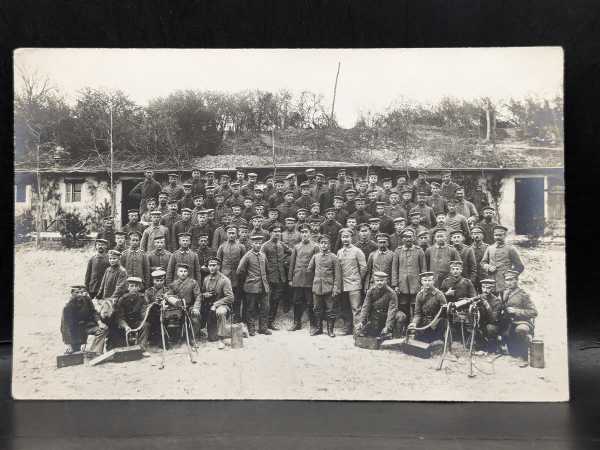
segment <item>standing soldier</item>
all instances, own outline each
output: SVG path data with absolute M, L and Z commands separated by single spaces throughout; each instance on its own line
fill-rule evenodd
M 239 323 L 242 319 L 241 313 L 243 298 L 243 290 L 237 273 L 237 269 L 242 258 L 247 252 L 245 246 L 237 240 L 238 227 L 231 225 L 227 227 L 227 239 L 217 248 L 216 256 L 221 262 L 221 273 L 230 280 L 234 298 L 232 303 L 233 313 L 233 319 L 234 323 Z
M 431 188 L 432 192 L 431 196 L 427 197 L 427 203 L 433 210 L 435 217 L 439 214 L 447 214 L 447 200 L 440 194 L 441 188 L 440 184 L 436 182 L 431 182 Z M 433 226 L 434 221 L 431 225 Z
M 424 227 L 428 229 L 434 226 L 436 222 L 435 215 L 433 208 L 426 204 L 426 196 L 425 192 L 421 191 L 417 193 L 417 204 L 410 212 L 411 216 L 413 212 L 420 212 L 421 223 Z
M 179 209 L 187 208 L 192 209 L 195 207 L 194 202 L 194 196 L 192 192 L 192 183 L 183 183 L 183 195 L 178 202 Z
M 367 260 L 367 269 L 365 279 L 365 291 L 371 287 L 374 280 L 374 272 L 385 272 L 390 278 L 391 276 L 394 253 L 389 250 L 389 236 L 383 232 L 376 235 L 377 246 L 378 248 L 370 254 Z
M 428 270 L 433 273 L 434 286 L 440 287 L 444 279 L 448 274 L 450 270 L 449 262 L 461 259 L 456 249 L 447 245 L 447 233 L 445 229 L 440 228 L 436 230 L 434 238 L 435 242 L 433 246 L 429 247 L 425 253 L 425 256 Z
M 226 231 L 228 227 L 231 223 L 231 216 L 232 215 L 228 214 L 223 217 L 221 221 L 220 220 L 221 225 L 214 230 L 212 240 L 212 248 L 216 251 L 223 242 L 227 240 L 227 231 Z M 237 232 L 237 226 L 236 228 L 236 234 Z
M 481 215 L 483 208 L 489 205 L 488 195 L 485 191 L 484 193 L 481 184 L 477 184 L 474 191 L 471 196 L 471 201 L 475 207 L 476 210 L 480 212 L 480 216 Z
M 290 258 L 288 273 L 288 282 L 293 291 L 293 301 L 294 307 L 293 314 L 294 324 L 289 331 L 296 331 L 301 329 L 302 325 L 302 315 L 306 309 L 308 316 L 311 329 L 309 334 L 314 335 L 317 331 L 316 325 L 314 320 L 312 287 L 313 278 L 312 274 L 308 271 L 308 266 L 312 256 L 318 252 L 319 247 L 310 241 L 310 229 L 306 226 L 300 229 L 301 242 L 294 246 Z
M 126 233 L 122 231 L 116 231 L 114 237 L 115 235 L 115 245 L 112 249 L 116 250 L 120 253 L 121 253 L 126 250 Z
M 253 337 L 256 333 L 256 324 L 258 315 L 258 333 L 268 335 L 272 334 L 268 327 L 269 303 L 270 286 L 267 279 L 266 268 L 266 257 L 260 250 L 263 239 L 263 235 L 253 235 L 250 237 L 252 244 L 252 250 L 248 252 L 243 256 L 237 269 L 237 275 L 242 283 L 246 302 L 246 317 L 249 335 Z
M 176 237 L 183 233 L 190 233 L 192 239 L 194 238 L 194 234 L 198 234 L 202 231 L 200 228 L 194 226 L 191 219 L 192 210 L 188 208 L 183 208 L 181 211 L 181 219 L 173 225 L 172 231 Z M 198 231 L 192 229 L 196 227 Z M 191 246 L 194 248 L 195 244 Z M 192 244 L 194 241 L 192 240 Z
M 204 196 L 203 194 L 199 194 L 193 197 L 194 206 L 192 210 L 192 217 L 191 219 L 193 224 L 196 225 L 198 224 L 198 220 L 197 218 L 200 212 L 204 210 L 205 209 L 204 200 Z
M 455 231 L 462 231 L 465 237 L 465 241 L 468 245 L 471 242 L 470 229 L 467 221 L 465 217 L 457 212 L 457 201 L 454 199 L 449 199 L 447 204 L 448 210 L 445 221 L 444 225 L 446 229 L 450 232 Z
M 166 277 L 168 285 L 175 279 L 177 264 L 187 264 L 189 268 L 189 275 L 196 280 L 200 280 L 200 266 L 197 254 L 190 249 L 191 245 L 191 233 L 183 232 L 178 235 L 179 248 L 173 252 L 169 260 Z
M 487 273 L 481 266 L 481 262 L 485 253 L 485 252 L 488 247 L 487 243 L 483 242 L 484 232 L 482 228 L 478 226 L 474 226 L 471 230 L 473 241 L 471 247 L 473 251 L 475 259 L 476 273 L 476 279 L 474 284 L 477 291 L 479 292 L 481 288 L 481 280 L 487 277 Z M 494 286 L 495 288 L 495 281 Z
M 313 202 L 310 190 L 310 186 L 308 182 L 304 182 L 300 184 L 300 190 L 301 196 L 295 201 L 295 205 L 299 208 L 303 208 L 309 210 L 311 205 Z
M 408 327 L 409 331 L 414 330 L 416 331 L 416 335 L 426 342 L 431 342 L 442 339 L 444 331 L 444 317 L 440 321 L 441 314 L 440 310 L 447 302 L 442 292 L 434 286 L 434 273 L 430 272 L 422 272 L 420 276 L 421 289 L 416 296 L 415 305 L 415 311 L 411 322 Z M 423 327 L 427 327 L 426 329 L 417 331 L 414 329 Z M 434 320 L 437 316 L 439 320 Z
M 193 168 L 192 173 L 191 172 L 192 178 L 188 181 L 191 185 L 192 191 L 192 196 L 194 197 L 201 194 L 204 195 L 205 186 L 203 181 L 201 177 L 201 171 L 197 168 Z
M 130 197 L 140 196 L 140 202 L 139 213 L 142 214 L 146 211 L 146 202 L 148 198 L 156 198 L 162 189 L 160 184 L 154 178 L 154 173 L 152 168 L 147 167 L 144 172 L 145 181 L 138 183 L 129 193 Z
M 139 211 L 134 209 L 128 210 L 128 218 L 129 220 L 127 224 L 122 227 L 122 231 L 124 231 L 127 236 L 134 231 L 140 234 L 141 237 L 145 227 L 139 220 Z
M 508 230 L 506 227 L 497 224 L 494 228 L 494 237 L 495 243 L 491 245 L 487 248 L 481 261 L 481 266 L 490 276 L 496 280 L 497 292 L 501 292 L 505 289 L 504 278 L 504 273 L 509 270 L 515 271 L 520 274 L 524 270 L 524 266 L 518 252 L 514 246 L 506 243 L 506 234 Z
M 166 250 L 165 249 L 167 240 L 165 236 L 158 235 L 153 238 L 154 244 L 153 249 L 147 253 L 149 267 L 153 269 L 160 267 L 164 271 L 166 271 L 172 253 Z
M 321 223 L 320 228 L 320 233 L 329 236 L 331 244 L 333 242 L 333 247 L 332 251 L 337 251 L 336 244 L 339 232 L 343 225 L 335 220 L 335 208 L 329 208 L 325 210 L 325 221 Z
M 328 183 L 327 190 L 321 193 L 318 201 L 320 205 L 320 211 L 324 211 L 328 208 L 333 207 L 333 204 L 336 193 L 335 187 L 336 183 L 336 178 L 329 178 Z
M 146 254 L 139 248 L 141 236 L 137 231 L 133 231 L 128 234 L 129 240 L 129 248 L 122 253 L 121 258 L 121 263 L 127 272 L 128 277 L 137 277 L 141 279 L 142 286 L 139 288 L 142 290 L 150 285 L 149 280 L 150 268 Z
M 108 243 L 106 239 L 96 239 L 95 243 L 96 249 L 96 254 L 89 259 L 85 276 L 85 289 L 93 299 L 98 292 L 105 271 L 109 266 L 107 251 Z
M 351 188 L 352 189 L 347 189 L 345 192 L 345 201 L 343 205 L 344 210 L 347 212 L 348 216 L 352 214 L 356 211 L 356 207 L 355 204 L 357 191 L 355 189 Z
M 400 338 L 401 330 L 408 320 L 408 316 L 403 312 L 398 309 L 398 299 L 396 293 L 387 284 L 388 275 L 383 272 L 374 272 L 374 284 L 367 292 L 360 314 L 357 327 L 359 336 L 388 337 L 392 334 Z
M 469 201 L 465 199 L 465 192 L 464 187 L 460 186 L 455 190 L 456 208 L 456 212 L 461 215 L 468 219 L 475 221 L 479 220 L 479 215 L 474 205 Z
M 335 220 L 342 225 L 346 224 L 346 221 L 349 215 L 348 211 L 344 207 L 344 198 L 341 196 L 335 196 L 333 200 L 333 204 L 334 216 Z
M 495 209 L 490 206 L 485 206 L 482 211 L 483 217 L 476 225 L 481 228 L 484 234 L 483 238 L 483 242 L 490 245 L 494 243 L 494 227 L 499 224 L 494 220 Z
M 328 192 L 329 188 L 324 185 L 325 177 L 323 173 L 317 173 L 315 176 L 315 183 L 312 189 L 312 195 L 313 201 L 318 203 L 321 197 L 321 194 L 324 194 Z
M 353 184 L 351 180 L 347 178 L 345 169 L 339 169 L 337 172 L 337 179 L 335 187 L 335 195 L 343 197 L 347 189 L 353 189 Z
M 368 222 L 371 217 L 372 216 L 365 211 L 365 198 L 360 197 L 355 200 L 356 211 L 349 216 L 356 218 L 357 224 L 360 225 L 364 223 L 368 223 Z
M 151 223 L 151 212 L 156 209 L 156 203 L 157 205 L 156 199 L 152 198 L 148 198 L 146 202 L 146 210 L 142 215 L 140 219 L 140 222 L 146 227 L 148 227 Z
M 168 195 L 168 200 L 173 200 L 178 201 L 184 196 L 184 192 L 182 187 L 177 185 L 178 175 L 175 173 L 168 173 L 168 182 L 167 186 L 163 189 Z
M 227 200 L 232 194 L 232 190 L 230 186 L 230 177 L 228 174 L 225 174 L 221 175 L 221 181 L 220 185 L 217 189 L 215 195 L 218 194 L 222 194 L 224 198 L 224 200 Z
M 268 198 L 268 204 L 270 208 L 277 208 L 281 204 L 285 202 L 284 196 L 286 191 L 285 190 L 285 182 L 281 179 L 277 179 L 275 182 L 275 192 L 271 194 Z
M 370 237 L 370 229 L 368 224 L 364 223 L 358 226 L 358 238 L 355 244 L 363 253 L 365 255 L 365 259 L 369 257 L 371 253 L 377 249 L 377 245 Z
M 256 173 L 248 173 L 248 182 L 245 184 L 241 186 L 241 192 L 244 197 L 250 197 L 253 195 L 257 180 L 257 176 L 258 177 Z
M 155 237 L 163 237 L 166 243 L 169 239 L 169 231 L 167 227 L 163 225 L 160 225 L 161 213 L 158 209 L 150 212 L 151 216 L 151 223 L 144 231 L 142 235 L 141 247 L 142 251 L 148 253 L 154 251 Z
M 294 192 L 288 189 L 284 194 L 284 202 L 277 206 L 277 208 L 279 211 L 279 216 L 281 219 L 285 219 L 289 217 L 295 217 L 298 209 L 294 202 Z
M 534 325 L 533 321 L 537 316 L 538 312 L 533 302 L 530 297 L 518 284 L 520 272 L 513 270 L 506 270 L 504 273 L 504 285 L 506 289 L 502 291 L 501 297 L 503 302 L 506 319 L 504 328 L 502 331 L 503 340 L 507 342 L 509 353 L 522 359 L 519 367 L 527 367 L 529 345 L 534 332 Z
M 345 334 L 349 335 L 353 333 L 353 328 L 356 324 L 359 316 L 362 299 L 363 280 L 365 279 L 366 269 L 366 259 L 362 251 L 357 247 L 352 244 L 352 230 L 345 228 L 340 231 L 341 247 L 336 254 L 341 268 L 342 284 L 343 289 L 342 296 L 340 300 L 341 314 L 344 320 L 345 328 Z
M 422 217 L 420 212 L 416 210 L 413 210 L 409 215 L 410 221 L 409 226 L 408 224 L 407 228 L 412 228 L 415 233 L 415 235 L 417 235 L 424 231 L 427 231 L 427 228 L 421 224 Z
M 264 254 L 266 258 L 266 271 L 267 277 L 270 287 L 270 308 L 268 322 L 268 328 L 272 330 L 278 330 L 274 323 L 276 316 L 278 307 L 281 300 L 286 301 L 284 297 L 287 284 L 287 273 L 285 269 L 285 264 L 291 252 L 290 249 L 281 242 L 282 227 L 275 223 L 270 229 L 271 238 L 263 244 L 261 250 Z
M 318 202 L 314 202 L 311 206 L 310 210 L 310 214 L 307 219 L 309 223 L 314 220 L 317 220 L 320 224 L 326 219 L 320 213 L 320 206 Z
M 403 208 L 399 202 L 400 196 L 396 191 L 391 191 L 389 198 L 389 204 L 385 206 L 384 210 L 386 215 L 390 217 L 393 220 L 399 217 L 406 219 L 407 217 L 407 211 Z
M 168 213 L 168 193 L 164 191 L 161 191 L 158 195 L 158 204 L 157 209 L 161 212 L 161 216 Z
M 454 231 L 450 233 L 450 239 L 453 246 L 459 254 L 462 262 L 462 276 L 471 281 L 474 286 L 477 278 L 477 264 L 474 252 L 472 248 L 464 244 L 464 234 L 460 231 Z
M 400 204 L 401 208 L 405 210 L 407 214 L 417 205 L 412 201 L 413 193 L 412 189 L 406 189 L 402 191 L 401 196 Z
M 402 235 L 403 230 L 404 231 L 406 224 L 406 219 L 403 217 L 398 217 L 393 220 L 394 228 L 394 232 L 390 236 L 390 244 L 389 248 L 393 251 L 403 243 Z
M 219 192 L 215 194 L 215 207 L 214 205 L 215 213 L 215 219 L 218 224 L 222 223 L 223 219 L 226 215 L 231 215 L 232 210 L 229 206 L 225 204 L 225 197 L 223 192 Z
M 282 242 L 286 245 L 292 249 L 297 244 L 301 241 L 301 236 L 296 226 L 296 219 L 293 217 L 287 217 L 284 221 L 285 227 L 282 233 Z
M 198 237 L 198 245 L 196 251 L 197 256 L 199 262 L 200 280 L 199 284 L 202 285 L 202 281 L 204 276 L 208 273 L 208 259 L 212 257 L 216 256 L 216 251 L 214 250 L 208 245 L 209 239 L 207 234 L 200 234 Z
M 168 228 L 169 236 L 169 240 L 167 244 L 168 249 L 172 252 L 177 249 L 177 236 L 174 229 L 174 225 L 183 218 L 178 214 L 178 206 L 176 200 L 169 200 L 168 203 L 169 212 L 161 217 L 160 224 Z
M 380 200 L 384 202 L 385 203 L 389 202 L 389 198 L 392 192 L 392 187 L 393 183 L 391 178 L 387 177 L 389 178 L 384 178 L 382 181 L 383 192 L 381 192 L 379 196 Z
M 293 194 L 293 198 L 295 199 L 299 197 L 300 195 L 300 190 L 298 185 L 297 184 L 297 178 L 295 173 L 291 173 L 286 176 L 286 191 L 290 190 Z
M 418 193 L 423 192 L 425 197 L 431 195 L 431 188 L 430 183 L 426 181 L 427 175 L 427 170 L 418 170 L 417 177 L 413 183 L 413 193 Z
M 227 198 L 226 203 L 228 206 L 233 207 L 234 205 L 238 205 L 243 206 L 244 196 L 241 194 L 240 189 L 240 183 L 234 181 L 231 185 L 231 195 Z
M 334 329 L 335 321 L 337 317 L 339 303 L 337 298 L 342 290 L 342 281 L 340 264 L 336 256 L 332 254 L 329 250 L 330 245 L 328 236 L 322 235 L 319 241 L 320 252 L 314 255 L 309 263 L 308 271 L 314 273 L 313 284 L 313 290 L 314 311 L 317 328 L 316 334 L 322 334 L 322 324 L 323 316 L 325 313 L 327 320 L 327 333 L 331 338 L 335 337 Z
M 114 228 L 114 216 L 108 216 L 103 218 L 103 227 L 98 231 L 97 238 L 104 239 L 107 241 L 108 250 L 114 248 L 116 244 L 115 235 L 116 232 Z
M 120 262 L 121 253 L 114 250 L 109 250 L 108 257 L 109 266 L 105 271 L 97 293 L 95 299 L 112 299 L 113 302 L 127 291 L 127 272 Z
M 417 235 L 417 245 L 424 251 L 422 252 L 426 252 L 430 245 L 431 240 L 430 233 L 429 231 L 423 231 Z
M 193 238 L 197 239 L 201 235 L 207 235 L 210 243 L 214 240 L 214 231 L 212 227 L 209 222 L 208 215 L 208 210 L 200 210 L 197 215 L 197 223 L 193 226 L 192 230 Z M 196 239 L 192 246 L 195 251 L 195 242 L 199 242 Z
M 440 191 L 441 196 L 448 200 L 455 197 L 455 192 L 459 185 L 455 183 L 451 180 L 452 173 L 449 171 L 442 173 L 441 193 Z
M 425 272 L 426 268 L 426 261 L 424 251 L 414 244 L 415 235 L 413 229 L 405 229 L 402 234 L 402 244 L 395 249 L 392 265 L 392 271 L 391 284 L 398 296 L 398 309 L 403 312 L 408 320 L 413 314 L 416 296 L 421 287 L 420 283 L 419 274 Z
M 394 231 L 394 226 L 392 218 L 385 214 L 385 210 L 386 202 L 376 202 L 375 217 L 380 219 L 380 224 L 379 228 L 381 232 L 388 234 L 392 234 Z

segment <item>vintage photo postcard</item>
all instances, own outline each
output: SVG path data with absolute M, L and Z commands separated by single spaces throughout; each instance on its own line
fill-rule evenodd
M 13 396 L 18 399 L 265 399 L 479 401 L 568 401 L 565 257 L 563 55 L 561 47 L 515 48 L 389 49 L 20 49 L 14 52 L 14 203 L 15 207 Z

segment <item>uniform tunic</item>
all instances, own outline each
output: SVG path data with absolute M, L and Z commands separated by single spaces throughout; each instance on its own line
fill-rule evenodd
M 173 200 L 178 201 L 182 198 L 183 198 L 185 194 L 184 193 L 183 187 L 176 184 L 170 184 L 170 183 L 162 190 L 165 191 L 168 195 L 168 200 L 171 201 Z
M 218 248 L 216 255 L 221 261 L 221 273 L 225 276 L 229 278 L 232 288 L 235 288 L 239 286 L 237 271 L 238 266 L 242 258 L 247 252 L 243 244 L 236 241 L 233 242 L 225 241 Z
M 97 238 L 99 238 L 107 240 L 108 244 L 108 248 L 111 249 L 116 245 L 115 238 L 115 229 L 112 227 L 108 228 L 103 228 L 98 231 Z
M 441 185 L 441 189 L 440 194 L 446 199 L 454 198 L 456 190 L 459 186 L 459 185 L 451 181 L 447 182 L 449 183 L 442 183 Z
M 137 328 L 143 320 L 148 306 L 144 295 L 138 292 L 128 292 L 121 297 L 116 303 L 114 308 L 114 312 L 116 316 L 116 320 L 119 327 L 124 328 L 128 326 L 131 328 Z
M 487 277 L 487 271 L 481 267 L 481 263 L 483 256 L 485 252 L 489 245 L 483 242 L 481 242 L 478 246 L 475 241 L 474 241 L 471 247 L 473 251 L 475 259 L 476 275 L 476 286 L 483 279 Z
M 373 284 L 373 277 L 375 272 L 385 272 L 391 279 L 393 261 L 395 253 L 388 249 L 383 252 L 381 250 L 377 249 L 370 254 L 367 261 L 367 271 L 365 279 L 365 289 L 369 289 Z
M 465 237 L 465 242 L 469 244 L 471 241 L 470 230 L 466 218 L 462 215 L 457 213 L 452 215 L 448 214 L 447 213 L 446 220 L 444 227 L 448 230 L 448 240 L 451 231 L 462 231 Z
M 398 301 L 397 296 L 394 291 L 387 285 L 380 289 L 375 287 L 368 290 L 363 304 L 361 310 L 358 322 L 364 325 L 369 321 L 379 328 L 381 322 L 385 321 L 384 329 L 391 331 L 394 326 L 398 309 Z
M 122 253 L 121 259 L 121 263 L 127 272 L 127 277 L 137 277 L 141 278 L 145 287 L 150 286 L 149 279 L 150 271 L 147 256 L 141 249 L 135 249 L 129 248 Z
M 285 229 L 282 231 L 282 235 L 281 239 L 283 243 L 290 247 L 292 249 L 297 244 L 301 241 L 301 235 L 295 228 L 291 231 Z
M 121 231 L 123 231 L 127 236 L 131 232 L 135 231 L 139 233 L 141 237 L 146 227 L 145 225 L 140 222 L 134 222 L 136 223 L 128 222 L 127 224 L 123 226 Z
M 402 239 L 403 239 L 402 235 L 397 233 L 398 232 L 393 232 L 395 233 L 390 234 L 389 242 L 390 242 L 389 248 L 393 251 L 397 248 L 402 245 L 403 241 Z
M 218 271 L 217 273 L 208 275 L 204 278 L 202 286 L 202 292 L 216 291 L 214 298 L 210 298 L 207 303 L 212 306 L 218 307 L 221 306 L 226 306 L 230 307 L 233 303 L 234 299 L 231 283 L 229 278 Z
M 428 204 L 433 210 L 435 215 L 442 214 L 447 214 L 447 202 L 446 198 L 442 197 L 442 196 L 438 194 L 429 196 L 426 200 Z M 435 220 L 431 223 L 435 225 Z
M 337 257 L 341 268 L 343 292 L 348 292 L 362 290 L 364 280 L 367 268 L 366 258 L 363 252 L 357 247 L 351 244 L 347 247 L 342 246 L 337 253 Z
M 162 189 L 161 185 L 157 181 L 153 179 L 149 180 L 146 179 L 135 186 L 129 193 L 130 197 L 138 195 L 140 196 L 140 205 L 139 209 L 141 214 L 145 212 L 147 207 L 146 205 L 147 199 L 152 198 L 157 198 Z
M 533 320 L 537 317 L 538 313 L 535 305 L 528 294 L 522 289 L 520 287 L 510 290 L 508 289 L 504 290 L 501 294 L 505 309 L 509 307 L 516 309 L 515 314 L 511 316 L 511 321 L 513 325 L 527 324 L 533 330 Z
M 388 235 L 393 233 L 394 231 L 394 224 L 392 218 L 385 214 L 381 215 L 376 215 L 373 217 L 378 217 L 380 220 L 380 226 L 379 228 L 381 232 L 388 234 Z
M 155 249 L 147 254 L 150 270 L 155 267 L 160 267 L 166 271 L 168 266 L 169 261 L 172 253 L 164 249 L 161 250 Z
M 269 286 L 266 271 L 266 258 L 264 254 L 260 252 L 248 251 L 242 258 L 238 267 L 237 272 L 238 277 L 244 280 L 243 287 L 244 292 L 254 294 L 261 294 L 269 291 Z
M 463 298 L 472 298 L 476 296 L 476 292 L 473 285 L 470 280 L 466 278 L 461 275 L 457 277 L 450 275 L 443 280 L 440 290 L 444 293 L 448 290 L 451 289 L 455 291 L 453 295 L 444 294 L 453 301 L 457 301 Z
M 308 266 L 308 271 L 314 273 L 312 288 L 313 294 L 322 296 L 338 294 L 342 292 L 342 280 L 340 264 L 336 256 L 329 252 L 325 253 L 319 252 L 312 257 Z
M 163 225 L 151 225 L 144 230 L 141 241 L 140 248 L 145 252 L 150 252 L 154 250 L 154 237 L 161 236 L 165 238 L 165 242 L 168 246 L 169 240 L 169 231 L 167 227 Z
M 306 243 L 302 242 L 294 246 L 290 258 L 288 274 L 288 280 L 292 280 L 292 287 L 302 287 L 307 288 L 312 287 L 313 281 L 313 275 L 308 270 L 309 263 L 314 255 L 319 252 L 319 247 L 311 242 Z
M 474 253 L 472 248 L 463 244 L 458 245 L 454 245 L 454 247 L 459 253 L 461 259 L 463 263 L 462 270 L 462 276 L 468 279 L 473 283 L 475 283 L 477 278 L 477 264 Z
M 375 251 L 377 248 L 377 244 L 373 241 L 369 239 L 365 241 L 362 241 L 358 240 L 353 244 L 357 247 L 362 251 L 365 256 L 366 259 L 370 256 L 371 252 Z
M 421 215 L 421 224 L 427 228 L 431 228 L 436 222 L 435 214 L 433 208 L 432 208 L 426 204 L 422 205 L 418 204 L 414 207 L 413 207 L 409 213 L 409 215 L 414 212 L 419 212 Z
M 351 216 L 348 217 L 352 217 L 356 219 L 357 225 L 359 225 L 363 223 L 368 223 L 369 220 L 372 216 L 364 210 L 361 211 L 357 210 L 353 213 L 349 215 Z
M 478 214 L 477 210 L 473 204 L 469 201 L 463 199 L 462 201 L 456 204 L 456 210 L 457 214 L 460 214 L 467 218 L 471 217 L 478 218 Z
M 481 227 L 484 233 L 483 242 L 490 245 L 494 243 L 494 239 L 493 232 L 495 226 L 499 224 L 492 220 L 488 221 L 484 219 L 477 222 L 477 226 Z
M 281 242 L 274 242 L 272 239 L 262 244 L 261 251 L 266 257 L 266 268 L 268 283 L 275 284 L 283 284 L 287 283 L 287 274 L 285 268 L 285 263 L 291 252 L 288 247 L 284 246 Z
M 341 223 L 339 223 L 335 219 L 331 220 L 325 220 L 320 226 L 320 233 L 329 237 L 331 243 L 333 247 L 332 251 L 337 249 L 337 240 L 339 231 L 342 227 Z
M 426 271 L 426 264 L 425 255 L 420 247 L 413 245 L 408 248 L 401 244 L 394 252 L 394 257 L 392 265 L 392 270 L 391 285 L 398 288 L 400 293 L 412 295 L 417 294 L 421 288 L 419 274 Z
M 61 331 L 63 342 L 74 347 L 78 347 L 87 342 L 87 336 L 96 330 L 98 317 L 93 304 L 90 298 L 86 296 L 78 296 L 75 298 L 71 298 L 63 309 L 61 324 Z
M 107 254 L 96 254 L 89 259 L 85 276 L 85 285 L 87 290 L 90 294 L 93 298 L 99 290 L 104 273 L 109 266 Z
M 177 264 L 186 264 L 190 267 L 189 272 L 189 276 L 196 280 L 200 280 L 200 266 L 197 254 L 193 251 L 189 249 L 181 249 L 181 248 L 172 253 L 168 264 L 166 278 L 168 284 L 175 279 L 176 273 L 176 268 Z
M 295 205 L 299 208 L 304 208 L 310 211 L 310 207 L 313 202 L 312 196 L 310 194 L 308 195 L 302 195 L 297 199 L 295 201 Z
M 497 292 L 501 292 L 505 286 L 504 275 L 507 270 L 514 270 L 520 273 L 525 269 L 519 254 L 514 246 L 507 244 L 500 244 L 496 243 L 489 246 L 485 252 L 481 262 L 481 266 L 490 276 L 496 280 L 496 288 Z M 490 273 L 488 269 L 490 265 L 497 267 L 494 273 Z
M 349 215 L 349 213 L 347 210 L 343 208 L 338 208 L 340 209 L 335 209 L 335 215 L 334 220 L 341 224 L 342 226 L 346 226 L 346 221 Z
M 438 287 L 440 286 L 443 280 L 449 274 L 449 262 L 455 260 L 460 260 L 460 256 L 456 249 L 447 245 L 441 246 L 435 244 L 427 249 L 425 255 L 428 271 L 434 272 L 434 285 Z
M 442 306 L 447 303 L 444 295 L 438 288 L 433 288 L 428 290 L 422 289 L 417 294 L 415 302 L 415 309 L 412 323 L 415 323 L 419 327 L 427 325 L 432 321 Z
M 288 217 L 296 217 L 296 215 L 298 208 L 295 203 L 281 203 L 277 208 L 280 214 L 280 219 L 282 220 Z
M 168 294 L 184 300 L 186 307 L 190 307 L 196 304 L 201 304 L 200 291 L 200 287 L 196 280 L 188 276 L 188 277 L 183 280 L 178 278 L 168 284 Z
M 397 218 L 400 217 L 407 218 L 407 211 L 398 203 L 397 203 L 393 205 L 390 204 L 384 207 L 385 214 L 391 218 L 392 220 Z
M 174 231 L 174 225 L 181 220 L 181 216 L 177 213 L 173 213 L 169 212 L 161 217 L 160 224 L 168 228 L 169 234 L 169 242 L 167 242 L 167 248 L 171 251 L 177 250 L 178 244 L 178 239 Z

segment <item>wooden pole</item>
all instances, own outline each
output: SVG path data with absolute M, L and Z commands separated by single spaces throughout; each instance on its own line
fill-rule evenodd
M 110 125 L 110 184 L 111 206 L 111 215 L 115 215 L 115 201 L 113 179 L 113 108 L 112 101 L 109 101 Z
M 37 215 L 36 238 L 36 248 L 39 248 L 40 242 L 40 232 L 42 219 L 42 215 L 43 201 L 41 191 L 40 161 L 39 146 L 40 148 L 39 142 L 36 147 L 37 163 L 36 169 L 37 181 L 37 186 L 38 204 Z
M 334 87 L 333 97 L 331 111 L 330 120 L 330 124 L 333 124 L 334 118 L 334 110 L 336 97 L 337 87 L 339 75 L 340 70 L 341 62 L 338 62 L 338 66 L 336 76 Z
M 272 149 L 273 169 L 273 181 L 275 180 L 277 167 L 276 166 L 275 147 L 275 145 L 274 132 L 275 128 L 273 125 L 272 134 Z

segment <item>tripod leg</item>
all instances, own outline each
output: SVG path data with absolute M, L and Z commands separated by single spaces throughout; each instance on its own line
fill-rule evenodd
M 448 340 L 450 332 L 449 327 L 450 329 L 450 322 L 448 319 L 446 322 L 446 326 L 444 342 L 444 347 L 442 356 L 438 367 L 436 370 L 441 370 L 448 351 Z
M 165 332 L 163 318 L 163 310 L 161 307 L 160 314 L 160 323 L 161 333 L 162 347 L 163 349 L 161 355 L 161 363 L 159 367 L 159 369 L 163 369 L 165 365 L 166 344 L 165 341 Z
M 185 329 L 186 345 L 188 353 L 188 357 L 189 357 L 191 363 L 196 364 L 196 362 L 193 358 L 190 343 L 188 329 L 188 321 L 189 319 L 187 315 L 187 312 L 188 311 L 184 312 L 184 325 Z
M 471 339 L 469 347 L 469 372 L 468 376 L 472 378 L 476 376 L 475 375 L 473 371 L 473 357 L 472 353 L 473 345 L 475 337 L 475 333 L 478 323 L 478 321 L 476 317 L 473 322 L 473 329 L 471 335 Z

